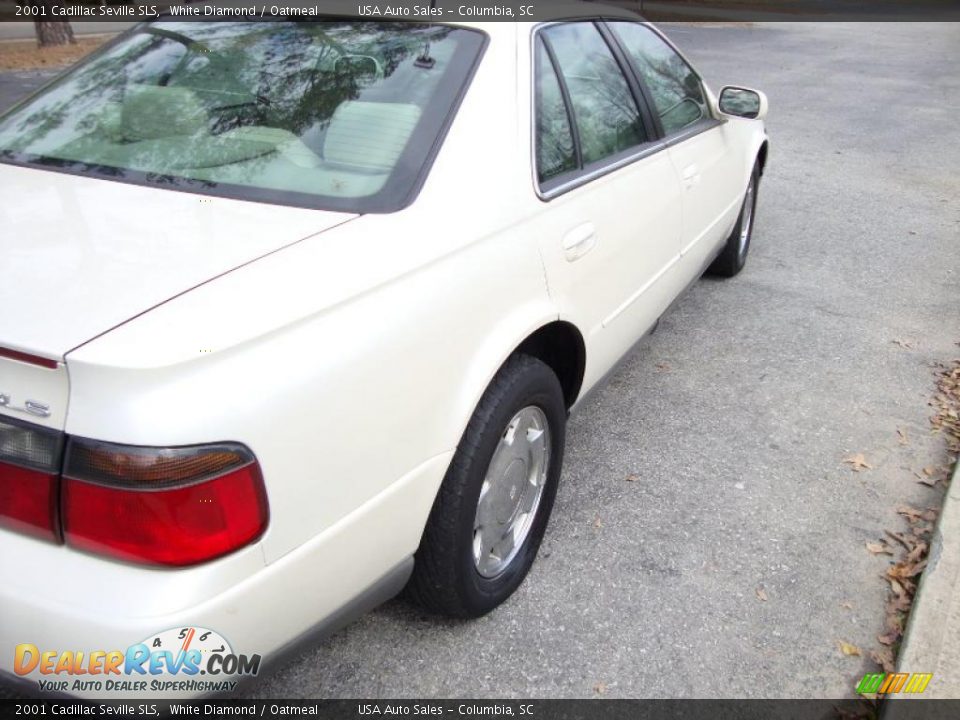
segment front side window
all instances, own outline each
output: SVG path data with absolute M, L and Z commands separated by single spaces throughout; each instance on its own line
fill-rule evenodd
M 601 161 L 641 144 L 647 140 L 637 105 L 623 72 L 594 23 L 580 22 L 550 26 L 542 31 L 541 35 L 552 51 L 570 99 L 584 166 Z
M 679 131 L 709 116 L 705 95 L 700 79 L 679 54 L 678 54 L 652 30 L 638 23 L 617 21 L 608 23 L 634 64 L 649 89 L 664 131 L 668 135 Z
M 193 189 L 227 196 L 353 212 L 383 212 L 403 207 L 414 191 L 485 41 L 479 32 L 437 25 L 360 22 L 159 22 L 144 26 L 85 63 L 33 99 L 0 118 L 0 160 L 177 189 Z

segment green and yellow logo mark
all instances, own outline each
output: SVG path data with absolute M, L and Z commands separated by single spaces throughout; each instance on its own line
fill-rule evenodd
M 884 694 L 907 693 L 918 694 L 924 692 L 933 676 L 933 673 L 867 673 L 857 686 L 856 692 L 862 694 Z

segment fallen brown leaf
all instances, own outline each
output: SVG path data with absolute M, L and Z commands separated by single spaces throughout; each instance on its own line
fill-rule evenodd
M 896 569 L 896 577 L 899 579 L 916 577 L 917 575 L 921 574 L 926 565 L 926 560 L 915 563 L 903 564 L 898 564 L 891 568 L 891 571 Z
M 892 614 L 892 617 L 896 617 L 896 613 L 908 611 L 912 604 L 912 599 L 905 595 L 899 595 L 890 598 L 887 603 L 887 612 Z
M 901 596 L 905 594 L 905 590 L 903 585 L 896 579 L 888 576 L 886 578 L 890 585 L 891 589 L 896 595 Z
M 877 641 L 886 646 L 890 646 L 894 644 L 900 637 L 900 633 L 895 631 L 891 631 L 885 634 L 877 636 Z
M 860 472 L 865 469 L 873 469 L 873 466 L 868 463 L 863 453 L 858 453 L 856 454 L 844 459 L 843 462 L 850 465 L 852 470 L 856 472 Z
M 867 542 L 865 545 L 867 550 L 874 555 L 880 554 L 891 555 L 893 554 L 889 546 L 883 542 L 879 543 L 873 543 Z
M 672 368 L 668 363 L 664 362 L 656 363 L 656 369 L 663 372 L 669 372 Z
M 901 445 L 905 445 L 909 444 L 909 439 L 906 431 L 898 428 L 896 432 L 897 432 L 898 436 L 898 441 Z
M 920 559 L 926 552 L 928 548 L 928 544 L 922 541 L 918 541 L 913 549 L 908 554 L 905 561 L 909 563 L 914 563 L 920 560 Z
M 883 648 L 878 651 L 871 651 L 871 658 L 886 672 L 896 672 L 895 663 L 892 651 L 888 648 Z
M 849 643 L 842 641 L 838 641 L 839 647 L 843 655 L 848 656 L 861 656 L 862 654 L 861 649 L 858 647 Z
M 769 599 L 763 587 L 759 585 L 755 590 L 756 597 L 763 602 L 765 602 Z
M 840 602 L 840 607 L 849 610 L 853 610 L 853 605 L 850 601 Z
M 639 480 L 639 476 L 635 474 L 629 474 L 624 478 L 628 482 L 635 482 Z
M 597 516 L 596 516 L 593 524 L 596 529 L 603 527 L 603 524 L 601 519 L 599 515 Z
M 901 505 L 896 508 L 896 512 L 908 518 L 912 523 L 922 518 L 923 511 L 913 507 L 904 505 Z
M 885 534 L 895 540 L 905 548 L 909 551 L 913 549 L 915 542 L 907 538 L 901 534 L 897 533 L 887 530 L 885 530 Z
M 607 690 L 607 685 L 602 681 L 596 683 L 593 688 L 594 692 L 598 694 L 604 694 Z

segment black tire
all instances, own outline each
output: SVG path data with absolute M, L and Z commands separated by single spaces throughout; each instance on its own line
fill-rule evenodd
M 723 277 L 732 277 L 738 274 L 744 267 L 752 238 L 759 181 L 759 167 L 755 164 L 753 168 L 742 208 L 736 224 L 722 251 L 707 270 L 708 274 Z M 745 221 L 748 225 L 745 240 L 741 241 Z
M 453 617 L 470 618 L 484 615 L 505 601 L 519 586 L 532 566 L 548 523 L 556 493 L 562 464 L 565 437 L 566 409 L 563 392 L 555 374 L 546 364 L 530 356 L 518 354 L 511 357 L 499 371 L 484 394 L 464 433 L 433 505 L 415 560 L 414 572 L 407 587 L 407 596 L 429 611 Z M 474 525 L 481 490 L 490 462 L 509 424 L 516 414 L 529 406 L 537 407 L 546 418 L 550 438 L 549 461 L 542 493 L 525 538 L 505 568 L 494 577 L 485 577 L 479 572 L 473 551 Z

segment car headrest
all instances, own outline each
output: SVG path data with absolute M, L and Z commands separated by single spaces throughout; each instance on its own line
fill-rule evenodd
M 412 104 L 356 101 L 346 101 L 339 105 L 333 115 L 325 136 L 323 153 L 325 161 L 371 171 L 384 172 L 392 170 L 408 141 L 421 115 L 420 107 Z
M 208 128 L 208 113 L 195 93 L 190 88 L 132 84 L 126 87 L 121 114 L 121 126 L 124 137 L 134 141 L 181 135 L 193 135 Z

